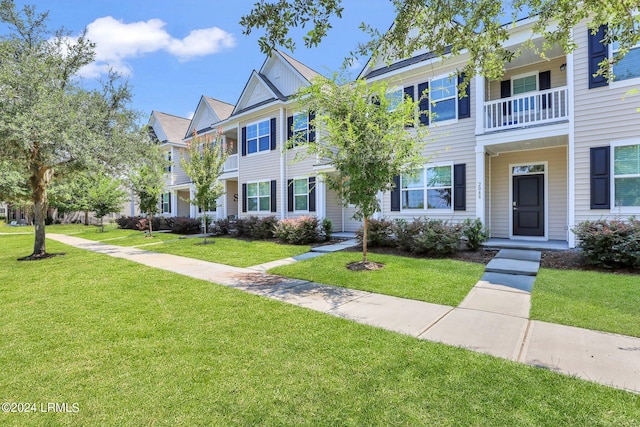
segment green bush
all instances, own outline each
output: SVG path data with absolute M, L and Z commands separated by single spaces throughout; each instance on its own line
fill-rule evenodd
M 461 224 L 451 224 L 446 221 L 438 220 L 425 220 L 419 234 L 415 236 L 413 244 L 412 251 L 419 254 L 425 254 L 439 256 L 448 255 L 459 251 L 463 228 Z
M 218 235 L 230 235 L 231 225 L 229 219 L 223 218 L 212 222 L 209 227 L 209 232 Z
M 368 240 L 367 244 L 371 247 L 393 247 L 397 245 L 397 240 L 394 231 L 394 222 L 384 219 L 378 220 L 374 219 L 370 219 L 368 232 L 367 234 Z M 359 243 L 362 243 L 363 239 L 363 228 L 356 231 L 356 236 Z
M 201 220 L 185 217 L 175 217 L 173 221 L 173 225 L 171 229 L 172 233 L 188 235 L 189 234 L 199 234 L 202 230 Z
M 402 250 L 410 252 L 415 244 L 415 238 L 420 232 L 424 226 L 424 220 L 420 218 L 414 218 L 412 222 L 410 222 L 404 219 L 396 219 L 394 222 L 393 230 L 396 237 L 397 244 Z
M 477 218 L 474 221 L 468 218 L 462 223 L 463 229 L 463 235 L 466 237 L 467 241 L 466 243 L 468 248 L 473 251 L 478 250 L 482 243 L 488 239 L 489 233 L 487 229 L 483 224 L 481 220 Z
M 572 229 L 579 241 L 578 246 L 582 249 L 585 260 L 590 264 L 604 268 L 618 268 L 622 267 L 635 268 L 640 268 L 640 221 L 632 217 L 628 221 L 610 220 L 584 221 Z
M 333 231 L 333 227 L 332 222 L 329 218 L 323 218 L 321 225 L 321 230 L 325 241 L 330 241 L 332 236 Z
M 250 217 L 238 219 L 236 227 L 236 235 L 239 237 L 243 237 L 255 239 L 263 239 L 261 240 L 269 239 L 274 237 L 274 229 L 277 223 L 277 220 L 275 216 L 270 216 L 262 218 L 255 216 L 248 216 Z
M 313 243 L 320 241 L 320 235 L 319 228 L 320 222 L 316 217 L 306 216 L 302 216 L 300 217 L 281 220 L 277 223 L 274 230 L 274 236 L 284 243 L 299 245 Z

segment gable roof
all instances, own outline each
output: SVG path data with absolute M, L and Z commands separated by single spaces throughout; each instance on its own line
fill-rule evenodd
M 165 113 L 153 110 L 151 114 L 152 118 L 154 118 L 161 129 L 165 137 L 166 135 L 166 140 L 160 141 L 162 143 L 170 142 L 171 143 L 181 143 L 185 133 L 189 127 L 190 121 L 189 119 Z M 159 133 L 154 130 L 156 135 Z
M 220 100 L 206 96 L 203 96 L 203 98 L 218 117 L 220 121 L 227 119 L 231 114 L 235 106 Z
M 271 81 L 263 74 L 255 70 L 254 69 L 244 88 L 232 113 L 232 116 L 243 112 L 269 103 L 277 100 L 286 101 L 287 97 L 283 95 Z M 267 92 L 269 96 L 262 99 L 256 103 L 251 105 L 246 105 L 246 104 L 254 93 L 257 87 L 261 87 Z
M 314 78 L 320 75 L 319 73 L 307 66 L 298 61 L 290 56 L 279 50 L 275 51 L 282 56 L 293 68 L 297 71 L 308 81 L 310 81 Z
M 189 124 L 182 136 L 181 139 L 187 139 L 191 137 L 194 131 L 200 132 L 207 132 L 214 128 L 215 124 L 225 120 L 230 116 L 234 108 L 233 105 L 217 99 L 202 95 L 199 101 L 197 107 Z

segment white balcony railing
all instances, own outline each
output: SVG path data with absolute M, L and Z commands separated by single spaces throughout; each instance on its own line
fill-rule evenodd
M 228 157 L 224 164 L 224 170 L 225 172 L 234 171 L 238 170 L 238 154 L 233 154 Z
M 569 116 L 568 101 L 568 90 L 565 86 L 548 90 L 531 93 L 488 102 L 484 103 L 484 128 L 486 132 L 530 126 L 567 120 Z

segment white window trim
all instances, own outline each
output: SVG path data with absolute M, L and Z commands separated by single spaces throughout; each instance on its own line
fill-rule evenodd
M 424 184 L 422 188 L 424 207 L 421 209 L 403 208 L 403 202 L 402 192 L 411 190 L 403 189 L 402 180 L 402 174 L 400 177 L 400 211 L 408 213 L 449 213 L 453 212 L 455 203 L 454 198 L 454 162 L 439 162 L 437 163 L 432 163 L 426 164 L 421 167 L 423 175 L 423 180 Z M 451 206 L 448 208 L 428 208 L 428 188 L 437 188 L 435 187 L 429 187 L 427 177 L 427 169 L 437 167 L 451 167 Z M 410 189 L 414 191 L 419 189 Z M 440 188 L 446 188 L 444 187 L 437 187 Z
M 295 133 L 300 132 L 306 132 L 306 139 L 305 137 L 306 142 L 309 142 L 310 130 L 309 118 L 309 114 L 308 112 L 300 111 L 295 111 L 293 114 L 293 128 L 295 128 L 296 120 L 296 116 L 303 115 L 301 116 L 306 116 L 306 121 L 307 125 L 305 129 L 306 130 L 298 130 L 296 131 L 292 129 L 292 132 L 295 136 Z M 293 148 L 296 148 L 300 145 L 296 144 Z
M 610 172 L 611 176 L 610 181 L 610 212 L 613 214 L 627 214 L 631 215 L 636 214 L 640 214 L 640 206 L 624 207 L 626 206 L 616 206 L 615 193 L 615 181 L 616 177 L 615 172 L 615 148 L 618 147 L 634 145 L 640 145 L 640 139 L 630 139 L 626 140 L 622 140 L 612 141 L 610 145 L 611 146 L 610 161 Z M 625 175 L 623 177 L 635 177 L 636 175 L 631 176 Z
M 457 123 L 459 119 L 458 118 L 458 93 L 457 76 L 449 73 L 433 77 L 429 81 L 429 127 L 436 127 L 444 125 L 448 125 Z M 431 95 L 432 87 L 433 89 L 432 83 L 434 80 L 438 80 L 448 78 L 453 79 L 454 84 L 455 92 L 453 96 L 454 102 L 455 114 L 453 119 L 445 120 L 437 120 L 437 117 L 434 121 L 434 117 L 432 110 L 434 103 L 440 102 L 450 98 L 443 99 L 436 101 L 433 100 Z
M 309 213 L 309 201 L 310 197 L 309 188 L 309 176 L 301 176 L 292 178 L 293 194 L 293 212 L 300 213 Z M 303 210 L 296 209 L 296 196 L 301 196 L 304 194 L 297 194 L 295 191 L 295 180 L 306 180 L 306 190 L 305 194 L 307 201 L 307 208 Z
M 163 214 L 169 214 L 171 213 L 170 209 L 171 201 L 171 194 L 172 193 L 168 192 L 166 193 L 162 193 L 162 198 L 161 209 Z M 165 201 L 165 196 L 167 197 L 166 202 Z M 165 211 L 165 203 L 167 208 Z
M 538 92 L 539 90 L 539 70 L 534 70 L 536 71 L 531 71 L 529 72 L 511 76 L 510 83 L 511 81 L 511 96 L 513 97 L 523 95 L 527 93 L 534 92 Z M 514 80 L 528 77 L 532 77 L 530 76 L 535 76 L 536 87 L 535 91 L 525 92 L 521 94 L 514 94 Z
M 247 201 L 247 212 L 258 213 L 271 212 L 271 180 L 255 180 L 246 182 L 247 186 L 247 193 L 246 197 Z M 259 190 L 259 184 L 265 182 L 269 184 L 269 208 L 265 210 L 260 210 L 260 197 L 266 197 L 260 195 Z M 258 196 L 251 196 L 251 198 L 257 198 L 257 210 L 251 210 L 249 207 L 249 203 L 248 186 L 252 184 L 257 184 Z
M 614 80 L 609 83 L 609 89 L 615 89 L 627 87 L 632 86 L 636 86 L 640 85 L 640 76 L 638 77 L 629 79 L 621 80 Z M 608 57 L 611 61 L 613 57 L 613 45 L 611 42 L 608 46 Z M 640 49 L 640 43 L 633 48 Z M 613 66 L 612 69 L 613 72 Z
M 248 128 L 252 126 L 256 126 L 256 144 L 257 152 L 249 152 L 249 139 L 247 135 L 246 142 L 246 148 L 247 156 L 250 156 L 262 154 L 271 151 L 271 139 L 270 141 L 271 133 L 271 118 L 266 118 L 266 119 L 253 122 L 246 125 L 247 131 L 248 134 Z M 259 123 L 267 122 L 269 125 L 269 132 L 267 135 L 269 138 L 269 148 L 266 150 L 260 150 L 259 139 L 260 139 L 259 128 Z

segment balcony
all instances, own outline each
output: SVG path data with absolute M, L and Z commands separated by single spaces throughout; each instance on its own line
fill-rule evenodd
M 568 90 L 566 86 L 542 91 L 530 92 L 520 95 L 487 102 L 484 103 L 484 132 L 490 132 L 563 122 L 569 119 Z
M 237 171 L 238 169 L 238 154 L 231 154 L 227 159 L 224 164 L 224 172 Z

